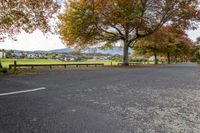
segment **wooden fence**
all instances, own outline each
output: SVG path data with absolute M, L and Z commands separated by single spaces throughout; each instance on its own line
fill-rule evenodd
M 128 63 L 129 66 L 133 66 L 137 64 L 138 63 Z M 119 63 L 116 65 L 120 66 L 124 64 L 123 63 Z
M 23 66 L 23 68 L 27 67 L 33 69 L 36 67 L 49 67 L 51 69 L 54 67 L 62 67 L 67 68 L 67 66 L 76 66 L 74 67 L 85 66 L 87 67 L 92 66 L 96 67 L 99 66 L 104 66 L 104 63 L 89 63 L 75 64 L 77 63 L 73 64 L 17 64 L 16 60 L 14 63 L 15 64 L 10 64 L 9 67 L 9 69 L 13 69 L 13 67 L 15 72 L 17 69 L 18 68 L 22 68 Z

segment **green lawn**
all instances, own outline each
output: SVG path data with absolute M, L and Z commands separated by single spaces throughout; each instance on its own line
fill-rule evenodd
M 14 61 L 16 60 L 17 62 L 17 64 L 67 64 L 78 63 L 76 64 L 85 63 L 104 63 L 104 65 L 110 65 L 111 63 L 111 61 L 110 60 L 100 61 L 92 61 L 76 62 L 68 62 L 56 60 L 49 59 L 1 59 L 0 60 L 2 63 L 3 67 L 8 68 L 9 66 L 9 64 L 14 64 Z M 120 62 L 112 61 L 113 66 L 114 65 L 116 65 Z

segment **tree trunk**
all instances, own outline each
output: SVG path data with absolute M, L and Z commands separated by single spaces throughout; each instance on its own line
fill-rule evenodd
M 158 64 L 157 53 L 155 51 L 154 55 L 155 59 L 155 64 Z
M 177 64 L 178 63 L 178 59 L 176 58 L 178 58 L 176 54 L 175 56 L 175 63 Z
M 0 61 L 0 68 L 2 68 L 1 59 Z
M 170 52 L 168 52 L 167 55 L 168 60 L 168 64 L 172 63 L 171 62 L 170 57 Z
M 127 42 L 125 40 L 124 42 L 123 55 L 123 64 L 124 66 L 128 66 L 129 65 L 128 54 L 128 49 L 129 47 Z

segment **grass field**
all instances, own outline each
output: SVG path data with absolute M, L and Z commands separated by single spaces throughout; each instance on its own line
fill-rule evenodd
M 56 60 L 48 59 L 0 59 L 0 60 L 2 63 L 3 67 L 8 68 L 9 66 L 9 64 L 14 64 L 14 61 L 17 61 L 17 64 L 70 64 L 75 63 L 79 64 L 84 63 L 104 63 L 104 65 L 110 65 L 111 63 L 111 61 L 110 60 L 100 61 L 90 61 L 74 62 L 69 62 Z M 116 65 L 120 62 L 112 61 L 113 66 L 114 65 Z

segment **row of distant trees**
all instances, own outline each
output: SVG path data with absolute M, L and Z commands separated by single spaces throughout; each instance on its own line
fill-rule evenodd
M 196 46 L 188 37 L 184 30 L 181 29 L 176 27 L 170 26 L 164 26 L 157 31 L 149 36 L 144 38 L 137 41 L 134 47 L 135 53 L 137 55 L 150 56 L 154 56 L 155 60 L 155 64 L 158 64 L 158 56 L 166 58 L 169 65 L 172 62 L 170 61 L 177 62 L 183 62 L 188 61 L 195 60 Z

